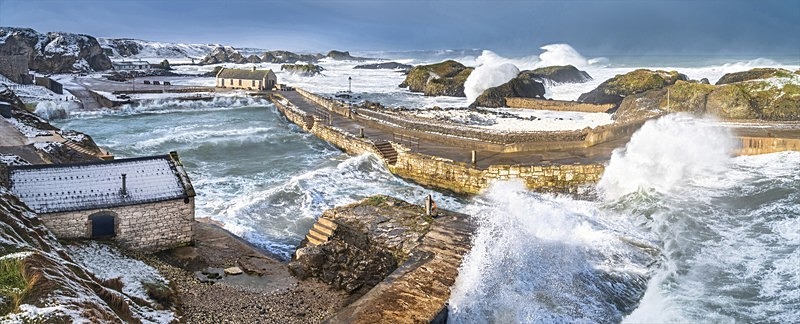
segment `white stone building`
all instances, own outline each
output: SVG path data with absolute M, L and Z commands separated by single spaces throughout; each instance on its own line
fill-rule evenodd
M 192 240 L 195 210 L 194 205 L 194 189 L 176 153 L 172 152 L 168 155 L 66 165 L 42 165 L 8 166 L 9 189 L 29 207 L 38 214 L 43 223 L 59 238 L 111 239 L 130 249 L 153 251 L 189 244 Z
M 150 68 L 150 64 L 145 61 L 140 60 L 136 61 L 122 61 L 112 62 L 113 70 L 145 70 Z
M 254 66 L 250 70 L 242 69 L 237 69 L 223 68 L 216 74 L 216 87 L 221 88 L 228 88 L 254 90 L 270 90 L 277 85 L 277 79 L 275 73 L 271 70 L 257 70 Z

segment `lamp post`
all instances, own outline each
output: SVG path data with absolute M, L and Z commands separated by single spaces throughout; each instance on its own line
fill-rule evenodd
M 348 77 L 349 84 L 348 91 L 350 93 L 352 93 L 352 77 Z

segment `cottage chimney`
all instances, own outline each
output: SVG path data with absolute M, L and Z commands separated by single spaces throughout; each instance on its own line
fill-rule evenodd
M 127 196 L 126 178 L 126 174 L 122 174 L 122 186 L 121 193 L 123 196 Z

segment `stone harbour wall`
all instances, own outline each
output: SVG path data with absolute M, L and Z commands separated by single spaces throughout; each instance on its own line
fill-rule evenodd
M 151 203 L 100 209 L 56 213 L 40 214 L 40 220 L 59 238 L 92 238 L 91 214 L 106 213 L 115 215 L 115 235 L 113 239 L 122 246 L 133 250 L 156 251 L 189 244 L 192 242 L 193 234 L 192 225 L 195 219 L 194 208 L 194 198 L 188 198 L 188 204 L 184 199 L 180 199 Z
M 768 137 L 753 137 L 741 136 L 737 138 L 741 141 L 740 145 L 735 152 L 736 155 L 753 155 L 766 154 L 785 151 L 800 151 L 800 139 Z
M 547 100 L 532 98 L 508 97 L 506 98 L 506 106 L 513 108 L 519 108 L 539 110 L 566 111 L 584 112 L 603 113 L 615 107 L 613 104 L 598 104 L 582 103 L 573 101 L 553 100 Z
M 490 186 L 493 181 L 518 179 L 523 180 L 528 188 L 536 191 L 570 193 L 583 193 L 585 188 L 594 184 L 599 180 L 604 170 L 604 165 L 600 164 L 529 165 L 493 165 L 484 170 L 478 169 L 468 163 L 458 162 L 447 159 L 414 153 L 398 144 L 393 144 L 398 152 L 398 160 L 396 164 L 387 166 L 391 172 L 399 176 L 426 186 L 441 188 L 460 194 L 477 194 Z

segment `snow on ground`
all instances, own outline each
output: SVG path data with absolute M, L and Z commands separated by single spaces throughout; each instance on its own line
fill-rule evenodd
M 20 157 L 16 155 L 8 155 L 0 154 L 0 164 L 6 165 L 9 166 L 24 165 L 28 165 L 31 163 L 29 163 Z
M 448 110 L 427 110 L 415 112 L 417 116 L 490 130 L 512 132 L 551 131 L 578 130 L 588 127 L 595 127 L 612 123 L 611 115 L 604 113 L 591 113 L 505 108 L 482 108 L 477 110 L 464 109 Z
M 21 122 L 15 118 L 7 118 L 6 120 L 10 123 L 16 128 L 17 128 L 22 135 L 29 138 L 33 138 L 39 136 L 50 136 L 51 134 L 50 132 L 32 127 L 25 124 Z
M 120 278 L 124 285 L 121 291 L 126 295 L 140 298 L 154 304 L 156 303 L 148 296 L 143 284 L 148 282 L 169 285 L 168 281 L 159 274 L 157 270 L 141 261 L 124 256 L 114 247 L 93 241 L 66 245 L 65 248 L 74 259 L 101 280 Z M 167 323 L 174 319 L 175 314 L 171 311 L 157 310 L 145 307 L 131 309 L 138 315 L 155 323 Z
M 65 89 L 63 94 L 59 95 L 44 87 L 36 85 L 27 85 L 17 84 L 1 74 L 0 75 L 0 84 L 5 86 L 12 90 L 24 103 L 47 101 L 66 101 L 71 99 L 74 96 Z

